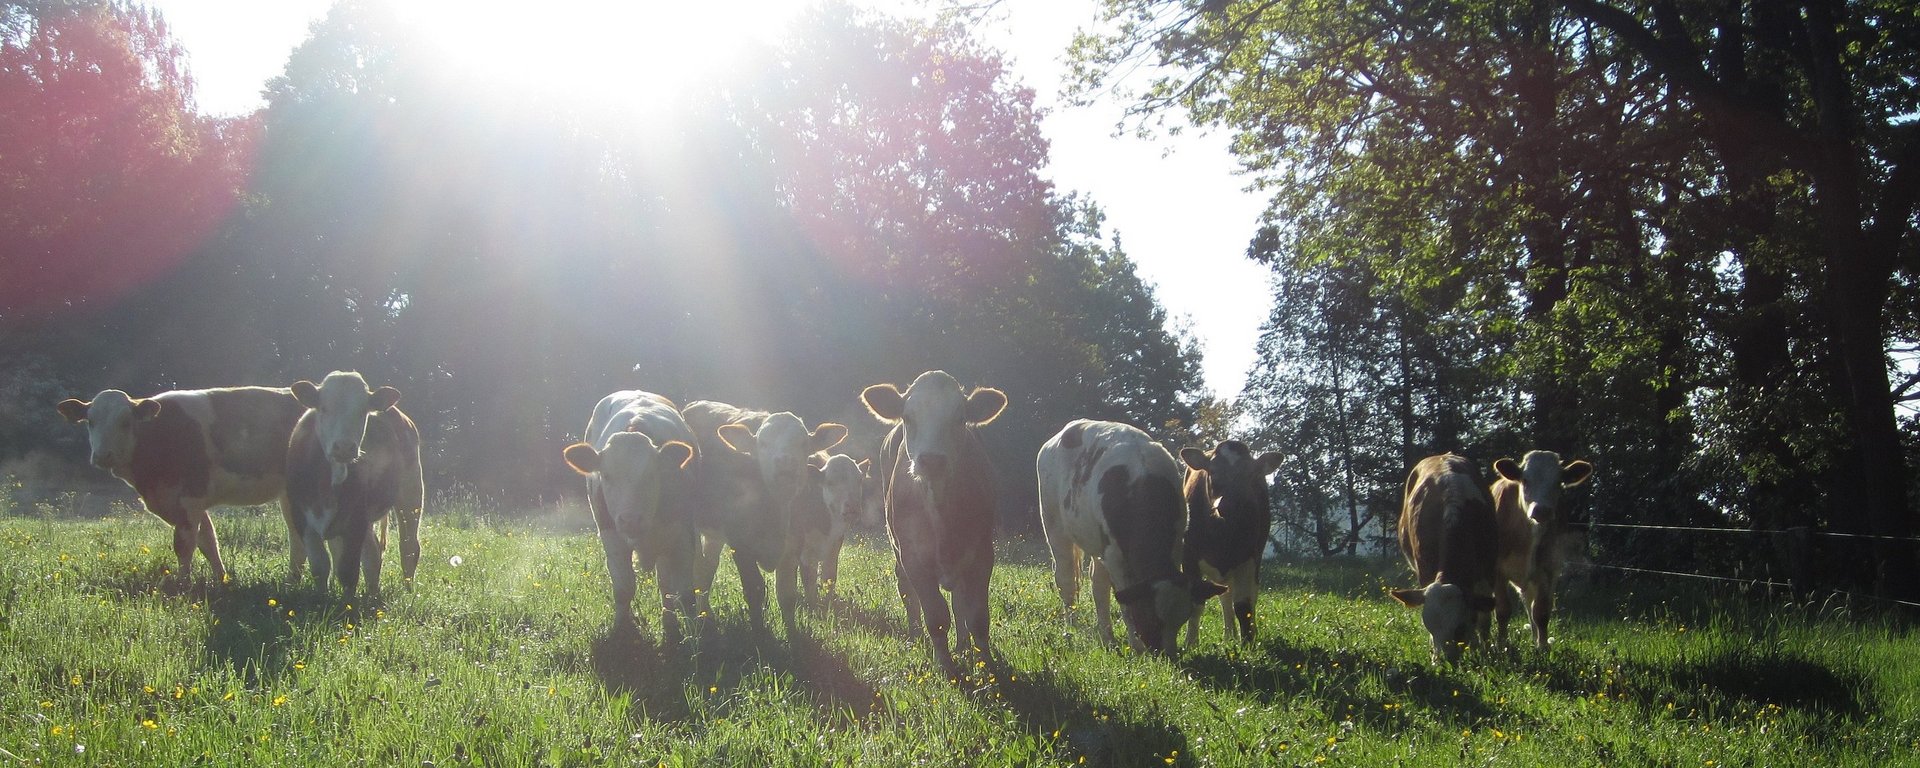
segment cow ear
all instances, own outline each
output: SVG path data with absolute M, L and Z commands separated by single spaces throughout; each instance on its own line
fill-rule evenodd
M 755 437 L 752 431 L 743 424 L 732 423 L 720 426 L 717 433 L 723 443 L 734 452 L 750 456 L 755 447 Z
M 849 431 L 847 427 L 843 425 L 829 422 L 820 424 L 812 433 L 808 442 L 808 449 L 810 453 L 823 451 L 833 448 L 845 440 Z
M 1214 597 L 1221 595 L 1228 591 L 1228 586 L 1202 578 L 1196 578 L 1190 586 L 1190 594 L 1195 602 L 1202 602 Z
M 580 474 L 589 475 L 598 471 L 601 466 L 601 456 L 589 443 L 581 442 L 569 446 L 563 450 L 563 456 L 567 463 Z
M 1198 448 L 1188 447 L 1180 450 L 1179 454 L 1184 463 L 1192 469 L 1206 472 L 1209 468 L 1209 459 L 1205 451 Z
M 857 466 L 863 476 L 868 475 L 869 474 L 872 462 L 868 459 L 862 459 L 857 462 Z
M 390 386 L 382 386 L 371 394 L 369 405 L 370 412 L 379 412 L 395 406 L 399 402 L 401 395 L 400 391 Z
M 1593 464 L 1583 460 L 1575 460 L 1563 465 L 1562 485 L 1566 487 L 1578 486 L 1588 480 L 1592 476 Z
M 808 454 L 807 461 L 807 466 L 811 469 L 824 472 L 828 459 L 823 453 L 816 452 Z
M 861 394 L 861 399 L 868 409 L 876 418 L 889 423 L 898 423 L 904 415 L 904 397 L 892 383 L 870 385 Z
M 1003 412 L 1008 403 L 1008 397 L 1001 391 L 993 388 L 983 387 L 974 390 L 968 397 L 966 403 L 966 422 L 973 426 L 983 426 L 991 423 Z
M 1279 468 L 1285 458 L 1278 452 L 1267 452 L 1259 455 L 1255 460 L 1258 467 L 1258 474 L 1263 477 L 1271 474 Z
M 667 442 L 658 449 L 662 458 L 675 463 L 679 468 L 684 469 L 689 466 L 695 456 L 693 447 L 682 441 L 673 440 Z
M 1399 589 L 1389 591 L 1392 597 L 1403 605 L 1410 607 L 1417 607 L 1424 603 L 1426 595 L 1423 589 Z
M 1517 463 L 1512 458 L 1500 458 L 1493 463 L 1493 468 L 1496 474 L 1505 479 L 1515 482 L 1521 482 L 1523 476 Z
M 317 386 L 306 380 L 295 381 L 291 388 L 292 394 L 302 406 L 311 409 L 318 409 L 320 402 Z
M 162 404 L 156 400 L 149 398 L 135 401 L 133 405 L 133 414 L 137 420 L 150 420 L 158 416 L 162 409 Z
M 56 406 L 56 410 L 69 421 L 75 423 L 85 423 L 90 403 L 71 398 L 59 402 Z

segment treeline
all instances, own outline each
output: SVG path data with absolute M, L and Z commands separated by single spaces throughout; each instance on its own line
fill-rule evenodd
M 681 400 L 716 399 L 853 425 L 856 450 L 877 449 L 878 429 L 857 403 L 861 387 L 937 368 L 1011 394 L 1009 412 L 985 436 L 1000 457 L 1030 457 L 1045 436 L 1075 416 L 1129 420 L 1176 442 L 1190 439 L 1202 400 L 1195 341 L 1176 332 L 1091 201 L 1056 191 L 1037 174 L 1048 158 L 1031 93 L 959 25 L 921 25 L 834 7 L 812 13 L 728 77 L 685 83 L 676 103 L 633 115 L 625 93 L 582 104 L 538 83 L 574 75 L 528 57 L 528 78 L 484 84 L 442 65 L 418 26 L 378 1 L 341 0 L 266 87 L 267 108 L 247 118 L 214 121 L 194 114 L 190 79 L 161 19 L 135 2 L 0 4 L 0 223 L 6 278 L 0 320 L 0 462 L 84 457 L 84 435 L 53 414 L 56 399 L 112 387 L 134 392 L 247 383 L 283 385 L 348 367 L 403 392 L 402 405 L 422 426 L 430 484 L 518 502 L 550 497 L 579 483 L 559 458 L 598 398 L 613 389 L 644 388 Z M 1030 526 L 1031 459 L 1001 464 L 1005 511 Z M 667 73 L 632 72 L 635 88 Z
M 1247 405 L 1269 441 L 1295 454 L 1278 479 L 1284 513 L 1326 551 L 1350 551 L 1394 517 L 1404 469 L 1417 456 L 1453 449 L 1484 461 L 1536 447 L 1594 459 L 1600 470 L 1585 505 L 1591 521 L 1796 531 L 1780 537 L 1594 529 L 1597 560 L 1838 586 L 1877 584 L 1882 595 L 1916 596 L 1912 471 L 1917 344 L 1915 202 L 1920 196 L 1920 14 L 1905 2 L 1696 2 L 1688 0 L 1324 3 L 1283 1 L 1107 0 L 1107 25 L 1076 44 L 1085 93 L 1144 63 L 1165 67 L 1133 103 L 1144 119 L 1171 112 L 1232 130 L 1240 159 L 1274 194 L 1267 227 L 1252 241 L 1250 256 L 1275 265 L 1277 305 L 1264 333 Z

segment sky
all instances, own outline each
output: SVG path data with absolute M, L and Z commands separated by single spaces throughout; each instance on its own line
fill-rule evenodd
M 1119 233 L 1124 248 L 1176 322 L 1186 322 L 1204 350 L 1203 374 L 1208 388 L 1219 396 L 1238 397 L 1252 361 L 1259 327 L 1269 312 L 1271 297 L 1267 270 L 1243 255 L 1266 199 L 1246 190 L 1250 180 L 1237 174 L 1224 132 L 1187 130 L 1177 137 L 1138 138 L 1129 131 L 1115 131 L 1124 105 L 1110 101 L 1083 107 L 1065 106 L 1059 98 L 1064 54 L 1076 30 L 1097 22 L 1096 0 L 1005 0 L 994 16 L 975 27 L 983 40 L 1005 52 L 1014 77 L 1033 89 L 1046 115 L 1041 128 L 1050 142 L 1050 166 L 1042 171 L 1060 191 L 1084 191 L 1106 211 L 1108 227 Z M 281 73 L 291 51 L 307 37 L 309 25 L 323 16 L 333 0 L 149 0 L 163 14 L 188 55 L 201 111 L 221 115 L 243 114 L 264 105 L 260 93 L 268 79 Z M 461 14 L 449 27 L 469 29 L 473 15 L 511 6 L 470 0 L 413 0 L 425 14 Z M 609 1 L 630 24 L 653 8 L 685 9 L 680 3 Z M 755 5 L 789 14 L 800 4 L 779 0 L 742 0 L 725 5 L 736 14 Z M 894 5 L 870 0 L 865 5 Z

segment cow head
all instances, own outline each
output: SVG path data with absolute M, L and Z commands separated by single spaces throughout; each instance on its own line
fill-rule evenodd
M 1176 649 L 1177 632 L 1206 601 L 1227 591 L 1226 586 L 1186 573 L 1171 576 L 1155 579 L 1115 592 L 1115 599 L 1121 604 L 1121 613 L 1137 649 L 1165 655 Z
M 857 462 L 841 453 L 826 458 L 820 470 L 822 474 L 822 493 L 829 512 L 851 527 L 867 522 L 865 502 L 868 462 L 864 461 Z
M 306 380 L 295 382 L 290 389 L 299 403 L 313 412 L 313 430 L 322 451 L 331 465 L 333 482 L 338 484 L 345 478 L 351 466 L 361 455 L 368 421 L 371 415 L 395 406 L 400 398 L 400 391 L 387 385 L 373 391 L 360 373 L 336 371 L 328 374 L 318 386 Z
M 1511 458 L 1498 459 L 1492 467 L 1501 478 L 1520 484 L 1520 503 L 1530 518 L 1542 524 L 1560 521 L 1561 489 L 1582 485 L 1591 475 L 1593 466 L 1584 460 L 1575 460 L 1562 464 L 1559 455 L 1550 451 L 1530 451 L 1517 463 Z
M 604 450 L 597 451 L 588 443 L 576 443 L 564 449 L 563 455 L 568 464 L 580 474 L 601 478 L 600 491 L 610 514 L 617 518 L 651 519 L 657 516 L 665 477 L 686 468 L 694 459 L 694 448 L 683 441 L 670 441 L 658 446 L 645 434 L 635 431 L 623 431 L 610 436 Z
M 98 393 L 90 403 L 70 398 L 57 404 L 57 411 L 71 422 L 87 424 L 91 462 L 94 466 L 111 471 L 124 470 L 131 464 L 134 449 L 136 424 L 156 418 L 163 407 L 159 401 L 151 399 L 133 399 L 124 391 L 110 389 Z
M 1216 510 L 1226 517 L 1263 511 L 1267 508 L 1267 476 L 1273 473 L 1282 462 L 1282 455 L 1276 452 L 1267 452 L 1254 456 L 1246 444 L 1236 440 L 1220 441 L 1211 452 L 1193 448 L 1185 448 L 1180 451 L 1181 458 L 1190 468 L 1207 473 L 1210 497 Z
M 801 488 L 801 472 L 806 471 L 811 454 L 834 447 L 844 440 L 848 432 L 845 426 L 826 422 L 814 430 L 808 430 L 800 418 L 788 411 L 769 415 L 755 430 L 738 423 L 723 425 L 717 431 L 724 445 L 735 452 L 753 457 L 758 465 L 763 482 L 783 497 Z
M 1434 582 L 1421 589 L 1401 589 L 1391 591 L 1392 597 L 1404 605 L 1421 608 L 1421 619 L 1430 636 L 1433 658 L 1437 662 L 1443 658 L 1449 663 L 1457 661 L 1463 648 L 1474 643 L 1479 616 L 1494 609 L 1493 598 L 1483 595 L 1470 595 L 1462 585 L 1447 582 L 1445 573 L 1435 575 Z
M 967 428 L 990 424 L 1007 406 L 1007 395 L 993 388 L 976 388 L 970 393 L 964 392 L 957 380 L 944 371 L 929 371 L 918 376 L 904 394 L 891 384 L 872 385 L 862 392 L 862 400 L 874 415 L 885 422 L 904 426 L 903 447 L 910 462 L 909 469 L 914 477 L 932 483 L 943 482 L 960 453 Z

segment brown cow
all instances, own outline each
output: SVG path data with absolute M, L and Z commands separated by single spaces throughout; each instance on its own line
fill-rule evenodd
M 1500 539 L 1498 566 L 1501 579 L 1520 589 L 1520 597 L 1529 607 L 1537 649 L 1544 651 L 1549 648 L 1548 625 L 1554 586 L 1564 564 L 1560 541 L 1566 529 L 1560 498 L 1562 489 L 1579 485 L 1591 477 L 1592 465 L 1579 459 L 1562 464 L 1557 453 L 1531 450 L 1519 463 L 1505 457 L 1492 464 L 1498 478 L 1491 487 Z M 1508 622 L 1512 613 L 1513 591 L 1503 584 L 1496 594 L 1497 640 L 1505 647 Z
M 1398 525 L 1399 543 L 1422 588 L 1394 590 L 1392 596 L 1405 605 L 1421 607 L 1421 620 L 1431 637 L 1433 659 L 1457 660 L 1463 645 L 1475 644 L 1485 637 L 1498 581 L 1495 560 L 1498 543 L 1492 501 L 1475 465 L 1463 456 L 1448 454 L 1424 458 L 1416 464 L 1406 480 L 1403 510 Z
M 797 582 L 803 541 L 793 531 L 797 504 L 810 487 L 816 497 L 819 490 L 805 481 L 813 471 L 807 464 L 811 455 L 839 444 L 847 434 L 846 426 L 827 422 L 810 431 L 794 413 L 751 411 L 712 401 L 695 401 L 681 412 L 699 442 L 700 460 L 694 467 L 700 510 L 695 520 L 706 540 L 701 577 L 709 589 L 723 546 L 731 546 L 753 625 L 763 629 L 766 587 L 762 569 L 775 573 L 776 597 L 790 638 L 796 635 Z
M 1221 598 L 1223 637 L 1232 637 L 1237 619 L 1242 644 L 1252 643 L 1255 633 L 1255 611 L 1259 568 L 1268 540 L 1272 520 L 1266 478 L 1278 468 L 1283 456 L 1271 451 L 1255 456 L 1244 442 L 1228 440 L 1219 442 L 1211 453 L 1195 448 L 1181 449 L 1180 456 L 1190 469 L 1184 486 L 1189 520 L 1184 560 L 1186 571 L 1225 583 L 1229 591 Z M 1187 641 L 1190 647 L 1197 639 L 1200 610 L 1188 620 Z
M 390 386 L 372 390 L 360 373 L 334 371 L 318 385 L 302 380 L 292 386 L 293 395 L 310 410 L 301 416 L 291 435 L 287 456 L 287 494 L 296 520 L 300 522 L 313 579 L 324 590 L 327 585 L 329 568 L 348 600 L 355 595 L 360 571 L 364 569 L 367 595 L 377 598 L 390 511 L 401 519 L 404 574 L 411 581 L 419 550 L 418 531 L 424 496 L 419 433 L 412 420 L 396 407 L 401 393 Z
M 801 543 L 800 577 L 808 602 L 817 601 L 820 590 L 832 592 L 837 581 L 839 556 L 848 533 L 863 522 L 867 507 L 865 499 L 870 461 L 857 461 L 843 454 L 816 454 L 808 463 L 818 471 L 809 473 L 806 481 L 810 489 L 799 501 L 794 530 Z
M 983 657 L 989 652 L 989 583 L 993 566 L 994 482 L 992 469 L 975 429 L 992 422 L 1005 409 L 1008 397 L 997 389 L 977 388 L 967 393 L 955 378 L 943 371 L 929 371 L 918 376 L 904 393 L 891 383 L 868 386 L 860 396 L 872 414 L 892 426 L 885 440 L 876 473 L 886 478 L 886 516 L 910 627 L 918 626 L 922 618 L 936 656 L 949 676 L 960 672 L 948 643 L 948 630 L 955 629 L 955 642 L 964 642 Z M 952 614 L 942 594 L 943 586 L 953 594 Z
M 215 581 L 223 580 L 226 574 L 209 508 L 224 505 L 253 505 L 279 500 L 289 531 L 289 580 L 297 580 L 305 557 L 297 523 L 286 501 L 286 454 L 288 439 L 304 409 L 288 389 L 260 387 L 170 391 L 144 399 L 134 399 L 121 390 L 103 390 L 90 401 L 70 399 L 58 403 L 57 410 L 70 421 L 87 424 L 92 464 L 109 471 L 135 489 L 147 510 L 174 527 L 174 548 L 181 578 L 190 577 L 195 547 L 205 555 Z

